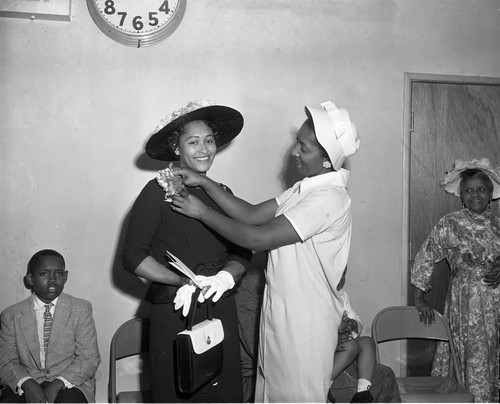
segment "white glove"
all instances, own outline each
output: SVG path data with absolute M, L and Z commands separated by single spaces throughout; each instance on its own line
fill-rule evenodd
M 192 294 L 196 291 L 196 286 L 190 284 L 186 284 L 178 289 L 175 297 L 173 302 L 174 304 L 174 309 L 177 310 L 183 307 L 182 313 L 185 318 L 188 315 L 191 304 Z M 205 299 L 202 293 L 200 293 L 198 299 L 201 304 Z
M 235 284 L 234 280 L 232 276 L 229 272 L 225 271 L 219 271 L 216 275 L 208 277 L 200 275 L 196 276 L 196 280 L 199 281 L 200 285 L 204 288 L 209 287 L 208 291 L 204 295 L 205 299 L 207 299 L 214 295 L 212 299 L 213 302 L 217 302 L 224 293 L 228 290 L 232 289 Z

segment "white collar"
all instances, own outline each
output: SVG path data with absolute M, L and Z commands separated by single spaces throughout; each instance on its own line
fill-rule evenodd
M 348 181 L 350 176 L 350 171 L 343 169 L 338 170 L 340 171 L 334 171 L 327 173 L 305 178 L 296 185 L 299 187 L 300 192 L 305 192 L 308 190 L 315 188 L 319 186 L 327 185 L 331 187 L 338 187 L 347 188 Z
M 40 298 L 35 294 L 33 294 L 34 305 L 34 309 L 37 310 L 45 309 L 45 305 L 48 304 L 40 300 Z M 54 306 L 55 307 L 57 303 L 59 296 L 56 298 L 51 302 Z

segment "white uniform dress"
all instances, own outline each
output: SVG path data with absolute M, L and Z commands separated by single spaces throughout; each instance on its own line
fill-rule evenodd
M 351 236 L 351 202 L 347 193 L 348 171 L 342 170 L 303 179 L 276 199 L 279 205 L 275 216 L 283 214 L 290 222 L 303 242 L 285 246 L 270 251 L 266 275 L 267 282 L 264 294 L 261 317 L 258 368 L 255 402 L 326 402 L 333 368 L 333 361 L 337 340 L 337 334 L 344 308 L 335 288 L 341 278 L 347 262 Z

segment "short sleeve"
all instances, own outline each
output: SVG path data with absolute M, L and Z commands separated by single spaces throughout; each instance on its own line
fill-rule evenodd
M 347 219 L 349 220 L 350 199 L 344 190 L 335 188 L 314 190 L 306 195 L 294 206 L 289 209 L 285 210 L 284 215 L 292 225 L 302 241 L 304 241 L 319 233 L 336 226 L 341 227 Z
M 414 263 L 411 272 L 410 281 L 412 285 L 426 292 L 432 290 L 431 279 L 434 269 L 434 265 L 445 258 L 445 252 L 448 229 L 446 217 L 441 219 L 431 231 L 428 237 L 422 244 L 414 259 Z

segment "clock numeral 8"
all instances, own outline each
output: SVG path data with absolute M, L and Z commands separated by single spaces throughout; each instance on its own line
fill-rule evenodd
M 114 1 L 112 0 L 108 0 L 103 4 L 105 5 L 104 12 L 107 14 L 114 14 L 116 10 L 114 6 Z

